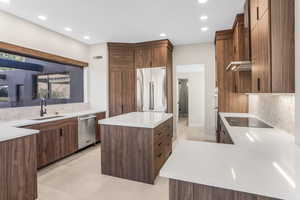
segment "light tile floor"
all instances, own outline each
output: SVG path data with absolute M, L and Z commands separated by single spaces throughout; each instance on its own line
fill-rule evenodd
M 38 192 L 39 200 L 121 200 L 168 200 L 168 179 L 158 177 L 155 185 L 150 185 L 107 176 L 101 174 L 101 164 L 100 145 L 92 147 L 49 166 L 43 169 L 38 172 Z M 179 139 L 183 139 L 199 141 L 204 140 L 204 134 L 202 130 L 197 128 L 190 128 L 186 126 L 187 124 L 185 119 L 179 121 L 178 127 Z

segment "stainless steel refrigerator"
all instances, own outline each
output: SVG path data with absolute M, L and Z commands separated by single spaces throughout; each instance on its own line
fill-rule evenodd
M 167 112 L 167 108 L 166 79 L 166 67 L 157 67 L 155 68 L 145 68 L 137 69 L 136 74 L 137 72 L 137 111 L 140 112 Z

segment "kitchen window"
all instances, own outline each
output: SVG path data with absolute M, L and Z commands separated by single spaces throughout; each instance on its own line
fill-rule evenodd
M 8 85 L 0 85 L 0 102 L 8 102 Z
M 27 57 L 22 57 L 18 56 L 17 59 L 13 56 L 7 56 L 4 58 L 0 57 L 0 108 L 15 107 L 36 106 L 40 105 L 41 98 L 45 98 L 48 105 L 74 103 L 80 103 L 84 101 L 84 72 L 83 68 L 46 61 Z
M 38 98 L 53 99 L 69 99 L 71 98 L 70 91 L 70 86 L 71 88 L 70 81 L 70 74 L 64 73 L 60 73 L 62 74 L 57 74 L 39 75 L 37 79 L 37 84 Z

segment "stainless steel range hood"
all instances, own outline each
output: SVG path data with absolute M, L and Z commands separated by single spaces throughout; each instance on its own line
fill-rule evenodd
M 227 66 L 226 71 L 230 71 L 228 70 L 235 71 L 251 71 L 251 67 L 252 63 L 251 61 L 235 61 L 233 62 L 232 62 Z

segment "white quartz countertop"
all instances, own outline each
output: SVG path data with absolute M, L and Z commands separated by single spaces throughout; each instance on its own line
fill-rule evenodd
M 231 127 L 225 119 L 225 117 L 256 117 L 248 114 L 220 113 L 221 119 L 226 127 L 235 144 L 231 145 L 203 142 L 197 142 L 180 140 L 175 146 L 175 150 L 160 172 L 160 176 L 168 178 L 232 190 L 255 194 L 275 198 L 289 200 L 300 200 L 300 146 L 295 145 L 295 137 L 277 129 Z
M 128 127 L 149 128 L 154 128 L 171 118 L 172 118 L 173 115 L 168 113 L 148 112 L 131 112 L 133 113 L 129 113 L 121 115 L 120 115 L 110 118 L 104 119 L 99 121 L 99 124 L 104 125 L 123 126 Z
M 46 123 L 61 120 L 66 119 L 83 116 L 86 115 L 90 115 L 103 112 L 107 112 L 106 111 L 94 109 L 90 109 L 92 110 L 81 111 L 83 112 L 65 113 L 61 113 L 58 115 L 63 117 L 59 117 L 51 119 L 40 120 L 28 119 L 12 121 L 0 121 L 0 127 L 1 131 L 0 136 L 0 142 L 1 142 L 13 139 L 27 136 L 39 133 L 39 131 L 30 129 L 22 128 L 18 128 L 21 127 L 28 126 L 38 124 Z M 50 117 L 52 116 L 45 116 L 45 118 Z

